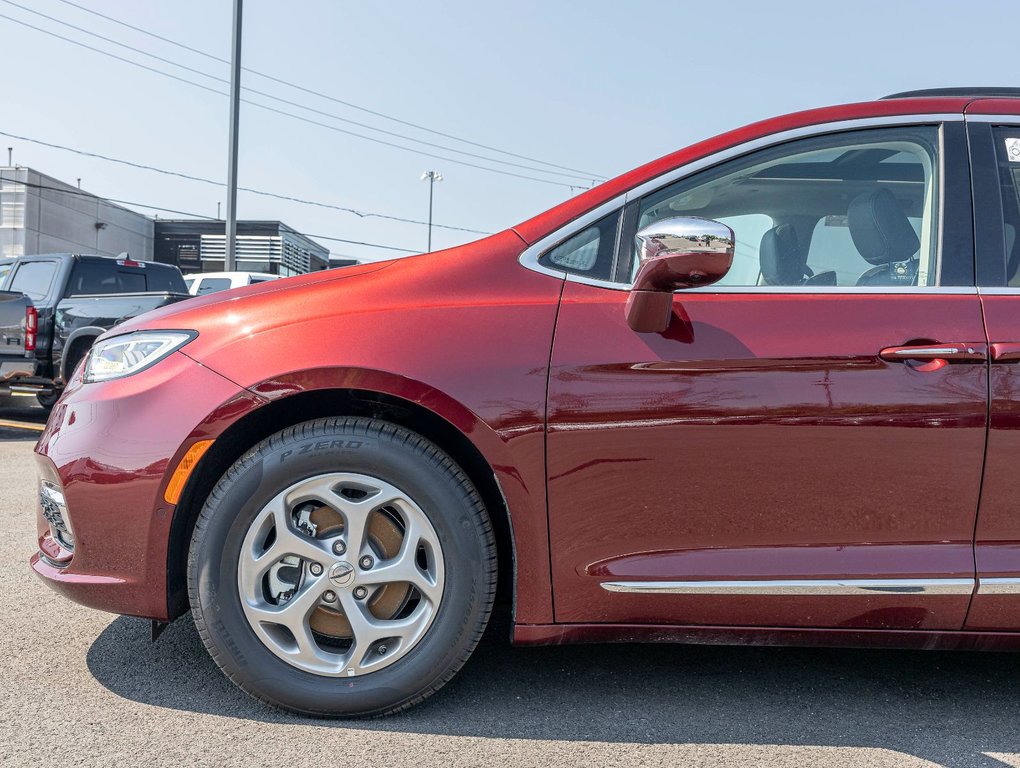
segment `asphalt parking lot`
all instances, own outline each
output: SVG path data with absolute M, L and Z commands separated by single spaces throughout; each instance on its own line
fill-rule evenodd
M 438 695 L 412 711 L 389 719 L 349 722 L 321 721 L 281 714 L 247 697 L 222 677 L 205 652 L 188 617 L 173 623 L 155 645 L 150 643 L 148 623 L 81 608 L 53 595 L 31 573 L 26 562 L 34 549 L 32 448 L 37 432 L 0 426 L 0 582 L 0 675 L 1 765 L 338 765 L 346 767 L 390 765 L 625 766 L 1020 766 L 1020 655 L 882 651 L 617 645 L 516 649 L 509 647 L 505 621 L 492 629 L 461 674 Z M 0 419 L 41 423 L 42 412 L 35 408 L 0 408 Z

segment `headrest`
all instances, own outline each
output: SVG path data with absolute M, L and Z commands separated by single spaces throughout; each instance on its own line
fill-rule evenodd
M 881 188 L 860 195 L 851 202 L 848 209 L 848 225 L 854 245 L 865 260 L 874 265 L 881 265 L 909 260 L 920 248 L 919 240 L 902 207 L 888 190 Z
M 805 273 L 804 264 L 796 231 L 791 224 L 781 224 L 767 231 L 761 239 L 759 250 L 760 267 L 763 277 L 767 285 L 799 285 L 803 280 Z

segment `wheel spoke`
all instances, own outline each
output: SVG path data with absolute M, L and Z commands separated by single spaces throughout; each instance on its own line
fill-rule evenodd
M 355 560 L 364 554 L 368 554 L 367 530 L 370 515 L 376 510 L 403 498 L 403 494 L 395 488 L 385 483 L 378 483 L 378 488 L 363 499 L 354 500 L 335 493 L 330 503 L 344 516 L 344 537 L 349 558 Z
M 261 598 L 244 602 L 245 612 L 255 620 L 285 626 L 293 632 L 305 622 L 312 609 L 317 605 L 329 582 L 323 577 L 309 577 L 299 592 L 282 604 L 274 605 Z
M 444 568 L 441 545 L 429 518 L 406 494 L 387 482 L 365 475 L 337 472 L 300 480 L 269 501 L 250 524 L 238 563 L 238 589 L 248 622 L 268 649 L 292 665 L 318 675 L 343 676 L 364 674 L 394 663 L 424 636 L 436 615 L 443 594 Z M 351 648 L 342 653 L 331 643 L 325 643 L 311 628 L 312 614 L 322 603 L 325 590 L 336 593 L 332 607 L 342 609 L 351 627 Z M 369 522 L 373 513 L 386 507 L 403 533 L 397 556 L 379 560 L 366 570 L 361 567 L 361 558 L 369 554 L 378 559 L 381 553 L 369 541 Z M 371 595 L 392 582 L 411 585 L 422 599 L 410 605 L 410 614 L 397 619 L 377 618 L 369 606 Z M 343 532 L 318 539 L 295 524 L 295 514 L 307 503 L 326 504 L 343 518 Z M 427 555 L 427 563 L 418 559 L 422 546 Z M 342 540 L 344 548 L 334 546 Z
M 365 602 L 357 600 L 348 592 L 341 596 L 341 603 L 352 630 L 354 642 L 348 654 L 347 670 L 353 669 L 356 674 L 372 670 L 385 660 L 385 654 L 379 654 L 377 645 L 375 658 L 369 656 L 377 642 L 384 640 L 394 643 L 386 651 L 398 651 L 410 646 L 421 634 L 435 612 L 429 604 L 422 604 L 405 618 L 394 620 L 379 620 L 368 612 Z
M 425 572 L 417 565 L 417 542 L 411 546 L 403 546 L 400 553 L 393 559 L 386 561 L 369 571 L 359 575 L 359 583 L 366 585 L 383 585 L 396 582 L 407 583 L 415 587 L 426 598 L 433 603 L 437 603 L 442 592 L 441 585 L 429 574 Z

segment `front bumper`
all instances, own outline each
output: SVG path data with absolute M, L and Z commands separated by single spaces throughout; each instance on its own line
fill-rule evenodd
M 62 491 L 74 540 L 73 554 L 54 538 L 52 528 L 37 503 L 39 552 L 31 558 L 31 567 L 52 589 L 83 605 L 122 614 L 167 620 L 167 575 L 169 534 L 175 507 L 164 500 L 163 490 L 179 459 L 196 440 L 215 438 L 233 421 L 262 403 L 261 399 L 177 351 L 148 370 L 126 378 L 83 386 L 79 380 L 72 381 L 53 411 L 35 449 L 40 479 Z

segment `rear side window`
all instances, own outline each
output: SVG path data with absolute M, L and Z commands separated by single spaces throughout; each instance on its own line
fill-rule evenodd
M 184 282 L 183 277 L 177 269 L 168 267 L 149 265 L 145 269 L 147 291 L 154 292 L 187 293 L 189 288 Z
M 57 263 L 53 261 L 36 261 L 34 262 L 24 262 L 17 266 L 9 290 L 26 294 L 34 301 L 39 302 L 48 295 L 57 267 Z
M 231 282 L 229 278 L 203 278 L 199 284 L 197 295 L 201 295 L 229 289 L 231 286 Z
M 1004 224 L 1004 243 L 1006 262 L 1006 284 L 1010 287 L 1020 287 L 1020 245 L 1018 235 L 1020 231 L 1020 126 L 999 127 L 995 131 L 1002 208 Z

